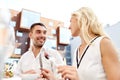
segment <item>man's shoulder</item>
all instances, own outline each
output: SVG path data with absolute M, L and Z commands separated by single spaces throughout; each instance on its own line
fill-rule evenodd
M 54 53 L 55 52 L 59 52 L 55 49 L 49 48 L 45 48 L 44 47 L 45 51 Z
M 43 48 L 45 49 L 45 53 L 46 52 L 50 55 L 55 55 L 53 56 L 58 55 L 60 54 L 56 49 L 48 48 Z

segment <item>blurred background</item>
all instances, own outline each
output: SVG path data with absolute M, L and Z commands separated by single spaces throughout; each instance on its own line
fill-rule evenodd
M 11 20 L 9 25 L 13 27 L 15 32 L 15 38 L 16 46 L 15 50 L 8 60 L 6 61 L 6 65 L 9 65 L 12 70 L 11 65 L 13 68 L 13 64 L 15 67 L 17 63 L 22 54 L 28 50 L 30 46 L 31 42 L 28 36 L 28 31 L 29 27 L 34 21 L 38 22 L 38 21 L 42 22 L 47 26 L 48 30 L 48 35 L 47 40 L 45 44 L 45 46 L 58 50 L 64 58 L 67 65 L 71 65 L 72 63 L 72 56 L 76 47 L 79 46 L 80 42 L 80 39 L 77 37 L 71 37 L 70 32 L 69 28 L 68 30 L 70 17 L 72 12 L 80 8 L 80 7 L 87 6 L 93 9 L 93 10 L 96 14 L 98 17 L 98 18 L 103 25 L 104 29 L 108 35 L 109 35 L 119 52 L 120 52 L 120 36 L 119 38 L 120 32 L 120 13 L 119 9 L 120 5 L 119 4 L 119 0 L 0 0 L 0 8 L 8 8 L 11 14 Z M 65 34 L 63 33 L 66 32 Z

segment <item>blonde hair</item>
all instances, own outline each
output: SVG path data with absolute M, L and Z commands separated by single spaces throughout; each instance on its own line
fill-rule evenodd
M 75 16 L 77 18 L 80 31 L 82 32 L 82 35 L 86 43 L 89 43 L 92 38 L 90 35 L 90 33 L 91 33 L 97 36 L 106 36 L 106 35 L 103 30 L 102 26 L 99 22 L 96 16 L 90 8 L 86 7 L 83 7 L 78 10 L 72 13 L 72 16 Z

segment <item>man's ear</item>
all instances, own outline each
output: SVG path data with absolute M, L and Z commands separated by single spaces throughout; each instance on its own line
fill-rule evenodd
M 32 33 L 30 31 L 29 36 L 29 38 L 32 38 Z

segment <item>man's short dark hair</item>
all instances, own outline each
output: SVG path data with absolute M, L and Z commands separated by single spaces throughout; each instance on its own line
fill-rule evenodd
M 43 26 L 43 27 L 47 29 L 45 25 L 43 23 L 39 22 L 40 23 L 33 23 L 30 28 L 30 32 L 32 32 L 33 28 L 37 25 Z

